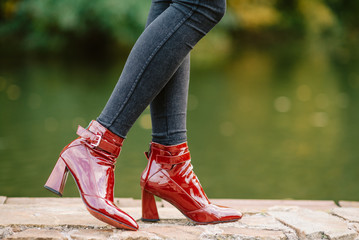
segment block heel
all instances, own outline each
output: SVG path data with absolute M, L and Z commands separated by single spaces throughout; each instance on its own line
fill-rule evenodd
M 155 222 L 160 221 L 155 200 L 154 195 L 143 189 L 142 190 L 142 221 Z
M 54 193 L 60 196 L 62 196 L 65 184 L 67 179 L 68 173 L 68 169 L 65 163 L 62 159 L 61 157 L 60 157 L 57 162 L 46 183 L 44 187 Z

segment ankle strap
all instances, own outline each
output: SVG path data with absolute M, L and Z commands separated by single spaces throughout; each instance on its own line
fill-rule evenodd
M 189 151 L 185 153 L 180 155 L 174 156 L 169 156 L 157 155 L 156 157 L 156 161 L 158 164 L 167 165 L 173 165 L 178 164 L 191 160 L 190 153 Z
M 100 134 L 96 134 L 80 126 L 79 125 L 76 133 L 78 135 L 86 140 L 92 148 L 101 149 L 117 157 L 119 154 L 121 150 L 121 146 L 119 146 L 104 139 L 102 135 Z

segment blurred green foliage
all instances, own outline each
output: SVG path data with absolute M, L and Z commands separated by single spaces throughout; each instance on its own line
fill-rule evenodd
M 133 43 L 141 31 L 145 22 L 150 2 L 146 1 L 91 0 L 91 2 L 84 0 L 6 0 L 1 2 L 1 17 L 0 34 L 2 39 L 15 41 L 19 48 L 24 49 L 37 50 L 41 49 L 48 50 L 62 50 L 71 43 L 79 43 L 92 45 L 92 43 L 104 43 L 114 41 L 122 45 L 127 45 Z
M 151 1 L 147 0 L 94 0 L 90 1 L 82 0 L 1 0 L 0 5 L 0 39 L 1 49 L 24 50 L 29 50 L 57 52 L 63 51 L 69 48 L 74 49 L 84 48 L 88 49 L 103 50 L 107 48 L 111 49 L 115 46 L 120 47 L 128 47 L 132 45 L 143 29 Z M 224 20 L 218 27 L 221 37 L 231 41 L 236 40 L 239 32 L 241 37 L 253 34 L 265 36 L 269 32 L 271 37 L 280 38 L 284 35 L 295 37 L 325 37 L 332 36 L 356 39 L 359 34 L 355 24 L 359 22 L 358 13 L 359 1 L 325 0 L 228 0 L 228 12 Z
M 359 113 L 359 77 L 358 16 L 359 0 L 228 0 L 228 11 L 221 23 L 193 49 L 188 126 L 193 158 L 199 168 L 195 170 L 211 197 L 241 198 L 277 198 L 359 200 L 358 183 L 359 156 L 357 148 Z M 48 160 L 56 159 L 63 146 L 72 140 L 78 124 L 84 126 L 102 110 L 112 90 L 125 59 L 117 54 L 127 53 L 144 27 L 151 0 L 13 0 L 0 0 L 0 107 L 0 142 L 0 194 L 10 196 L 51 196 L 41 188 L 53 166 Z M 140 197 L 138 178 L 146 164 L 143 154 L 150 140 L 150 115 L 148 108 L 131 131 L 118 164 L 116 190 L 124 197 Z M 75 183 L 67 189 L 67 196 L 79 196 Z M 217 164 L 224 159 L 227 164 Z M 107 55 L 115 58 L 106 60 Z M 95 62 L 87 62 L 87 57 Z

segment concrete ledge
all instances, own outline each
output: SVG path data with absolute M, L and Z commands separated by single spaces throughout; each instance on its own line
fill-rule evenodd
M 5 202 L 7 198 L 3 196 L 0 196 L 0 205 L 5 203 Z
M 196 225 L 189 221 L 175 208 L 164 201 L 157 202 L 161 222 L 155 223 L 146 223 L 141 221 L 141 201 L 129 198 L 114 199 L 117 205 L 136 219 L 140 226 L 140 230 L 136 232 L 117 229 L 97 220 L 88 213 L 80 198 L 8 198 L 0 196 L 0 239 L 125 239 L 355 239 L 359 239 L 359 202 L 350 202 L 350 207 L 339 207 L 333 201 L 283 200 L 247 200 L 225 199 L 213 199 L 212 202 L 218 204 L 236 208 L 244 213 L 244 217 L 238 222 L 213 225 Z
M 355 207 L 359 208 L 359 202 L 353 201 L 339 201 L 339 206 L 344 207 Z

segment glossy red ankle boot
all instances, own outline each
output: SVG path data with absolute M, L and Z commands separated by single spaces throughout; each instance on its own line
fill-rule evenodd
M 53 192 L 61 196 L 62 195 L 68 172 L 74 177 L 76 183 L 83 201 L 91 214 L 100 220 L 118 228 L 134 230 L 138 230 L 138 225 L 134 219 L 126 213 L 119 209 L 114 203 L 114 166 L 121 149 L 122 144 L 124 139 L 116 135 L 104 127 L 96 121 L 92 121 L 87 130 L 79 126 L 77 132 L 80 137 L 72 142 L 64 148 L 53 170 L 44 187 Z
M 187 143 L 183 143 L 175 146 L 166 146 L 156 143 L 151 143 L 150 153 L 146 153 L 148 160 L 148 164 L 141 176 L 142 200 L 142 221 L 158 221 L 159 218 L 155 201 L 154 195 L 159 197 L 171 203 L 188 218 L 198 224 L 211 224 L 236 221 L 242 217 L 241 213 L 234 209 L 211 204 L 203 190 L 199 181 L 192 169 L 190 154 L 188 148 Z

